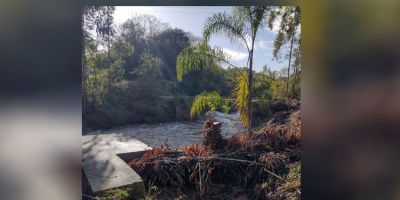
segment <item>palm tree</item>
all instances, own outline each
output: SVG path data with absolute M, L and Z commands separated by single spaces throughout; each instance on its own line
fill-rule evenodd
M 248 59 L 247 63 L 248 67 L 247 80 L 248 84 L 247 85 L 247 103 L 246 108 L 240 108 L 240 104 L 238 109 L 243 111 L 248 116 L 244 116 L 248 122 L 246 126 L 250 129 L 252 126 L 252 90 L 253 68 L 253 57 L 255 40 L 257 35 L 258 30 L 265 24 L 267 17 L 267 13 L 269 9 L 265 6 L 243 6 L 239 7 L 234 7 L 232 14 L 222 13 L 218 13 L 214 14 L 207 19 L 205 25 L 203 29 L 203 35 L 205 42 L 209 41 L 211 35 L 220 33 L 225 35 L 230 38 L 232 42 L 239 42 L 244 44 L 248 52 Z M 241 115 L 244 113 L 242 111 Z
M 276 20 L 280 17 L 280 22 L 279 26 L 278 33 L 274 41 L 274 45 L 273 56 L 277 59 L 279 59 L 279 54 L 285 44 L 290 44 L 289 48 L 288 63 L 287 77 L 286 90 L 286 98 L 289 98 L 289 93 L 290 69 L 292 65 L 292 58 L 295 54 L 294 70 L 295 69 L 294 79 L 292 87 L 292 92 L 291 96 L 293 97 L 293 89 L 296 79 L 298 68 L 300 64 L 299 60 L 300 52 L 300 40 L 299 33 L 301 24 L 300 11 L 300 7 L 296 6 L 284 6 L 278 8 L 271 11 L 268 17 L 268 25 L 270 29 L 273 29 L 273 25 Z

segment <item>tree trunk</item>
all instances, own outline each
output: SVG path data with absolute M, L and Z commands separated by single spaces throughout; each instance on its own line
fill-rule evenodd
M 110 42 L 111 38 L 110 37 L 112 36 L 108 35 L 107 37 L 108 37 L 107 43 L 108 51 L 108 60 L 109 66 L 108 70 L 109 78 L 109 88 L 111 88 L 112 81 L 111 72 L 111 51 Z
M 251 50 L 250 57 L 249 69 L 248 76 L 248 100 L 247 104 L 248 110 L 248 115 L 249 122 L 248 129 L 250 130 L 252 127 L 252 89 L 251 91 L 252 85 L 252 79 L 253 75 L 252 73 L 253 55 L 253 50 Z
M 248 76 L 248 100 L 247 104 L 248 110 L 248 114 L 249 124 L 248 129 L 250 130 L 252 127 L 252 84 L 253 74 L 252 70 L 253 64 L 253 54 L 255 35 L 254 33 L 252 40 L 252 43 L 250 53 L 249 67 Z
M 292 85 L 292 95 L 291 95 L 293 99 L 294 93 L 295 85 L 298 78 L 298 62 L 300 51 L 298 50 L 296 54 L 296 59 L 294 69 L 295 70 L 294 75 L 294 79 Z
M 293 32 L 293 34 L 291 38 L 291 42 L 289 56 L 288 70 L 287 75 L 287 79 L 286 94 L 286 98 L 290 97 L 289 96 L 289 86 L 290 70 L 291 63 L 292 51 L 293 45 L 294 33 L 296 32 Z
M 297 67 L 296 66 L 292 66 L 294 67 L 294 76 L 292 84 L 291 93 L 291 97 L 293 100 L 295 87 L 296 82 L 297 72 Z
M 204 123 L 203 128 L 203 139 L 202 144 L 206 146 L 209 146 L 212 150 L 221 149 L 223 148 L 225 144 L 225 140 L 223 138 L 221 134 L 221 122 L 214 121 L 214 120 L 209 119 Z
M 82 83 L 81 81 L 82 87 L 82 106 L 83 110 L 82 121 L 82 127 L 83 129 L 86 125 L 87 106 L 86 85 L 86 64 L 85 45 L 85 39 L 84 20 L 84 14 L 82 14 L 81 22 L 82 30 L 82 42 L 81 40 L 82 46 L 81 48 L 82 52 Z
M 112 25 L 108 24 L 107 29 L 108 29 L 107 32 L 107 38 L 108 58 L 109 67 L 108 69 L 109 79 L 109 83 L 108 85 L 110 90 L 112 83 L 113 79 L 112 81 L 111 70 L 111 38 L 112 34 L 111 30 L 111 26 Z M 109 20 L 110 16 L 108 10 L 109 9 L 111 8 L 107 7 L 108 8 L 107 11 L 107 17 Z

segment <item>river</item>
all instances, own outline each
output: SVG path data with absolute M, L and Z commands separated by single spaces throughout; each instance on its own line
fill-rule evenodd
M 211 118 L 222 123 L 222 135 L 225 137 L 230 136 L 239 132 L 245 131 L 239 121 L 239 113 L 226 114 L 218 112 L 210 112 L 194 121 L 172 122 L 153 124 L 139 124 L 126 126 L 104 131 L 96 131 L 95 134 L 118 133 L 131 136 L 153 147 L 168 144 L 170 148 L 175 148 L 187 146 L 193 143 L 201 143 L 203 134 L 202 129 L 203 123 L 206 118 Z

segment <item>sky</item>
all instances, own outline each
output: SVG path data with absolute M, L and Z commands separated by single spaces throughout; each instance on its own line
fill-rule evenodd
M 117 6 L 113 15 L 116 26 L 123 24 L 128 19 L 135 15 L 146 14 L 154 15 L 156 17 L 162 22 L 167 23 L 173 28 L 178 28 L 191 33 L 201 38 L 203 25 L 208 17 L 215 13 L 222 12 L 231 13 L 232 7 L 225 7 L 219 6 L 207 7 L 171 6 Z M 265 64 L 272 70 L 280 71 L 288 63 L 284 60 L 279 61 L 273 60 L 272 54 L 273 46 L 273 42 L 276 35 L 276 31 L 274 28 L 272 31 L 264 27 L 257 33 L 255 44 L 253 67 L 254 71 L 262 71 Z M 209 43 L 212 47 L 217 46 L 223 49 L 225 53 L 230 56 L 230 62 L 238 66 L 246 66 L 248 54 L 244 44 L 232 43 L 226 36 L 213 34 Z

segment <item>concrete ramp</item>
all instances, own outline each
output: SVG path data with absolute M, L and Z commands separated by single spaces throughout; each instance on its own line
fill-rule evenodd
M 140 153 L 146 150 L 150 150 L 151 147 L 129 136 L 113 133 L 112 134 L 108 134 L 86 135 L 82 137 L 82 149 L 83 159 L 82 166 L 93 193 L 97 193 L 105 190 L 122 187 L 133 187 L 134 191 L 144 192 L 144 186 L 141 177 L 132 169 L 127 164 L 122 158 L 129 160 L 136 156 L 140 156 Z

